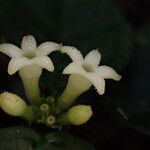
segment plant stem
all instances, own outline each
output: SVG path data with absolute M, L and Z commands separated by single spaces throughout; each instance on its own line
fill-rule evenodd
M 32 108 L 33 107 L 27 106 L 23 113 L 21 117 L 30 122 L 33 122 L 35 119 L 36 115 Z

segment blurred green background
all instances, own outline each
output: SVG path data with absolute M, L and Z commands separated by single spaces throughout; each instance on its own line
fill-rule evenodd
M 118 82 L 106 80 L 106 92 L 103 96 L 99 96 L 94 89 L 92 89 L 84 94 L 78 99 L 77 103 L 91 104 L 94 112 L 94 116 L 87 124 L 80 127 L 71 127 L 71 133 L 81 138 L 85 139 L 99 149 L 120 149 L 124 150 L 137 149 L 135 150 L 145 149 L 149 146 L 150 138 L 150 104 L 149 83 L 150 72 L 149 68 L 150 44 L 150 4 L 149 0 L 41 0 L 0 0 L 0 39 L 1 43 L 6 42 L 13 43 L 19 46 L 23 36 L 30 34 L 35 36 L 38 44 L 39 44 L 45 41 L 52 41 L 77 47 L 85 55 L 93 49 L 99 48 L 102 55 L 102 59 L 101 63 L 112 67 L 123 76 L 122 80 Z M 60 75 L 63 69 L 70 61 L 69 58 L 64 55 L 55 52 L 50 55 L 55 65 L 55 73 L 50 73 L 44 70 L 41 79 L 41 89 L 46 95 L 53 94 L 57 92 L 61 92 L 64 88 L 68 77 Z M 18 76 L 18 75 L 9 76 L 7 73 L 7 67 L 9 60 L 9 58 L 3 54 L 0 54 L 0 92 L 7 91 L 11 91 L 22 96 L 24 96 L 22 85 Z M 16 119 L 12 118 L 1 112 L 0 119 L 0 126 L 2 127 L 18 125 L 18 120 L 21 125 L 27 124 L 17 117 Z M 50 130 L 42 126 L 44 133 Z M 42 128 L 35 126 L 36 130 Z

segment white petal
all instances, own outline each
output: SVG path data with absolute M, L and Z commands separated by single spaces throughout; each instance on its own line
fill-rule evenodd
M 9 63 L 8 68 L 8 73 L 11 75 L 18 71 L 19 69 L 27 65 L 30 65 L 29 59 L 25 57 L 19 57 L 15 58 L 12 58 Z
M 86 71 L 82 68 L 83 67 L 79 65 L 73 62 L 74 63 L 70 63 L 63 71 L 63 74 L 76 74 L 84 76 L 86 75 Z
M 98 66 L 100 62 L 101 56 L 101 55 L 98 50 L 92 50 L 92 51 L 88 53 L 85 57 L 84 62 L 85 65 L 90 65 L 94 68 Z
M 105 80 L 104 79 L 99 77 L 94 73 L 87 73 L 86 78 L 94 85 L 97 90 L 97 92 L 101 95 L 103 95 L 105 91 Z
M 60 48 L 60 44 L 59 44 L 52 42 L 47 42 L 43 43 L 37 47 L 37 48 L 36 52 L 38 56 L 43 55 L 47 55 L 54 51 L 61 49 Z
M 60 49 L 60 50 L 62 53 L 66 53 L 68 56 L 69 54 L 69 56 L 72 60 L 74 62 L 78 64 L 82 64 L 83 60 L 83 57 L 80 51 L 74 47 L 66 46 L 62 46 Z
M 22 56 L 22 52 L 21 49 L 16 46 L 12 44 L 4 43 L 6 44 L 0 44 L 0 52 L 1 52 L 7 55 L 12 58 L 13 57 L 15 57 Z
M 63 74 L 77 74 L 83 77 L 92 83 L 95 87 L 100 95 L 104 94 L 105 87 L 105 83 L 104 79 L 103 79 L 99 77 L 98 77 L 96 73 L 87 73 L 81 66 L 76 64 L 77 63 L 72 63 L 70 64 L 64 69 Z
M 101 66 L 96 69 L 97 75 L 105 79 L 112 79 L 118 81 L 122 78 L 121 77 L 113 68 L 106 66 Z
M 36 47 L 36 42 L 35 38 L 31 35 L 27 35 L 29 36 L 24 36 L 21 43 L 21 49 L 23 49 L 25 51 L 35 50 L 37 46 Z
M 49 71 L 54 71 L 54 67 L 52 62 L 50 58 L 46 56 L 38 56 L 40 57 L 36 57 L 32 59 L 30 60 L 32 61 L 30 61 L 32 65 L 36 64 L 37 65 L 48 70 Z

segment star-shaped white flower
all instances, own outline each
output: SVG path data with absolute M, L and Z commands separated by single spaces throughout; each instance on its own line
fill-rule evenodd
M 81 76 L 91 82 L 91 85 L 94 85 L 100 95 L 104 94 L 105 90 L 105 80 L 103 79 L 112 79 L 118 81 L 122 78 L 121 77 L 115 70 L 110 67 L 106 66 L 99 66 L 100 61 L 101 59 L 101 55 L 98 50 L 93 50 L 86 55 L 84 59 L 82 55 L 75 47 L 66 46 L 62 46 L 60 49 L 61 52 L 69 55 L 73 62 L 71 63 L 64 69 L 63 74 L 76 74 Z
M 24 37 L 23 38 L 21 45 L 21 49 L 14 45 L 8 43 L 0 44 L 0 52 L 2 52 L 10 57 L 11 57 L 11 59 L 8 65 L 8 73 L 11 75 L 18 71 L 23 83 L 26 96 L 31 104 L 36 104 L 40 103 L 39 100 L 40 97 L 39 80 L 43 68 L 47 69 L 48 71 L 52 71 L 55 69 L 51 60 L 47 55 L 56 50 L 59 50 L 60 46 L 60 45 L 53 42 L 46 42 L 42 44 L 37 47 L 36 42 L 33 36 L 29 35 Z
M 14 45 L 8 43 L 0 44 L 0 52 L 2 52 L 10 57 L 11 57 L 11 59 L 8 66 L 8 73 L 11 75 L 18 71 L 20 69 L 26 66 L 33 66 L 35 65 L 41 67 L 39 68 L 44 68 L 48 70 L 48 71 L 52 71 L 55 69 L 51 60 L 47 55 L 54 51 L 59 49 L 60 45 L 53 42 L 46 42 L 42 44 L 37 47 L 37 45 L 34 37 L 30 35 L 23 37 L 23 39 L 21 45 L 21 49 Z

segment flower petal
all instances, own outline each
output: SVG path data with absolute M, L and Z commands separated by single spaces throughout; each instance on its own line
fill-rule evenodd
M 36 52 L 38 56 L 43 55 L 47 55 L 54 51 L 61 49 L 60 48 L 60 44 L 59 44 L 52 42 L 47 42 L 43 43 L 37 47 L 37 48 Z
M 31 64 L 34 65 L 35 64 L 39 66 L 48 70 L 49 71 L 54 71 L 54 67 L 52 62 L 50 58 L 46 56 L 38 56 L 40 57 L 36 57 L 30 60 Z
M 0 44 L 0 52 L 1 52 L 7 55 L 12 58 L 13 57 L 15 57 L 22 56 L 22 52 L 21 49 L 14 45 L 12 44 L 6 43 L 4 44 Z
M 87 73 L 86 76 L 87 79 L 94 85 L 97 90 L 97 92 L 101 95 L 103 95 L 105 91 L 105 80 L 104 79 L 99 77 L 94 73 Z
M 8 73 L 11 75 L 18 71 L 19 69 L 27 65 L 30 65 L 29 59 L 25 57 L 19 57 L 15 58 L 12 58 L 9 63 L 8 66 Z
M 86 75 L 86 71 L 79 65 L 73 62 L 74 63 L 70 63 L 63 71 L 63 74 L 76 74 L 84 76 Z
M 87 73 L 81 66 L 76 64 L 77 63 L 72 63 L 70 64 L 64 69 L 63 74 L 77 74 L 83 77 L 84 78 L 85 78 L 91 82 L 95 87 L 100 95 L 104 94 L 105 87 L 105 83 L 104 79 L 100 78 L 101 77 L 98 77 L 96 73 Z
M 106 66 L 101 66 L 97 68 L 96 71 L 97 75 L 105 79 L 112 79 L 118 81 L 122 78 L 121 77 L 113 68 Z
M 21 49 L 25 50 L 23 51 L 28 51 L 35 50 L 37 46 L 36 47 L 36 42 L 35 38 L 31 35 L 27 35 L 29 36 L 24 36 L 21 43 Z
M 80 51 L 74 47 L 66 46 L 62 46 L 60 49 L 60 50 L 62 53 L 66 53 L 68 56 L 69 54 L 69 56 L 72 60 L 74 62 L 78 64 L 82 64 L 83 60 L 83 57 Z
M 100 62 L 101 56 L 101 55 L 98 50 L 92 50 L 92 51 L 88 53 L 85 57 L 84 62 L 85 65 L 90 65 L 94 68 L 98 66 Z

